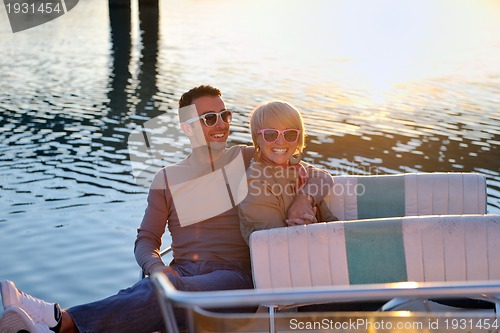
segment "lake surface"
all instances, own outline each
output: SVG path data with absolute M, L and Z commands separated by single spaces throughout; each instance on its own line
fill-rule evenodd
M 127 144 L 129 133 L 149 120 L 163 114 L 170 128 L 165 140 L 175 153 L 166 158 L 174 161 L 187 155 L 190 147 L 176 125 L 176 103 L 182 92 L 205 82 L 221 88 L 226 101 L 236 112 L 230 144 L 249 143 L 248 114 L 257 104 L 272 99 L 285 99 L 303 111 L 308 133 L 306 160 L 337 174 L 389 174 L 420 171 L 480 172 L 488 178 L 488 212 L 500 214 L 500 2 L 495 0 L 377 1 L 344 0 L 330 1 L 255 1 L 211 0 L 161 1 L 159 19 L 154 10 L 141 10 L 140 20 L 134 3 L 128 30 L 127 11 L 115 9 L 110 15 L 106 1 L 86 0 L 57 20 L 13 35 L 3 6 L 0 15 L 0 279 L 10 279 L 26 291 L 66 307 L 104 297 L 136 282 L 140 273 L 133 255 L 133 242 L 146 205 L 147 190 L 134 182 Z

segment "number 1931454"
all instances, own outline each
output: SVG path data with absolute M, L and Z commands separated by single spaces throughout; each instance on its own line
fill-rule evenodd
M 64 11 L 59 2 L 41 2 L 37 3 L 23 2 L 16 2 L 12 3 L 5 3 L 6 9 L 8 14 L 59 14 Z

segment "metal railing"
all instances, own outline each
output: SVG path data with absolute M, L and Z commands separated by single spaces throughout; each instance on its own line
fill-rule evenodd
M 171 247 L 168 247 L 163 250 L 160 251 L 160 257 L 164 257 L 163 256 L 168 254 L 172 252 L 172 251 Z M 139 279 L 140 280 L 145 278 L 147 274 L 146 273 L 144 270 L 141 270 L 140 274 Z
M 414 298 L 418 299 L 447 298 L 464 298 L 469 297 L 488 301 L 495 304 L 496 318 L 500 319 L 500 281 L 459 282 L 429 283 L 404 282 L 385 284 L 375 284 L 297 288 L 236 290 L 187 292 L 177 290 L 164 274 L 153 274 L 152 280 L 160 296 L 160 304 L 168 332 L 177 333 L 178 329 L 173 310 L 174 306 L 192 310 L 196 308 L 221 308 L 263 305 L 269 308 L 269 331 L 274 333 L 274 312 L 276 307 L 297 304 L 316 304 L 336 302 L 377 300 L 390 300 L 396 298 Z

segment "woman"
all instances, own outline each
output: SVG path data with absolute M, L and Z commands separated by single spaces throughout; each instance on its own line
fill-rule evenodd
M 243 237 L 248 242 L 249 235 L 256 230 L 266 229 L 293 225 L 336 220 L 324 203 L 321 199 L 327 194 L 333 183 L 333 178 L 328 174 L 300 160 L 305 146 L 305 131 L 302 117 L 298 110 L 288 103 L 279 101 L 274 101 L 262 105 L 253 110 L 250 117 L 250 128 L 255 149 L 254 158 L 247 172 L 248 194 L 239 206 L 240 225 Z M 304 195 L 303 190 L 308 178 L 313 174 L 322 174 L 321 183 L 308 184 L 308 197 L 311 207 L 310 212 L 296 217 L 289 215 L 288 208 L 298 195 Z M 311 186 L 317 187 L 312 191 Z
M 248 242 L 250 234 L 254 231 L 258 230 L 312 223 L 319 221 L 333 221 L 338 220 L 330 211 L 322 199 L 333 186 L 333 179 L 328 173 L 312 166 L 300 160 L 305 144 L 305 136 L 303 120 L 298 110 L 286 102 L 274 101 L 257 107 L 250 115 L 250 126 L 253 142 L 255 147 L 253 160 L 247 172 L 248 194 L 239 206 L 240 226 L 243 237 Z M 372 301 L 366 301 L 361 303 L 357 302 L 318 304 L 298 307 L 298 312 L 319 311 L 372 311 L 377 310 L 386 302 Z M 307 191 L 310 195 L 311 212 L 291 219 L 288 209 L 292 201 L 303 194 L 305 180 L 313 174 L 318 179 L 323 180 L 323 185 L 319 182 L 307 182 Z M 312 191 L 310 186 L 316 186 L 318 191 Z

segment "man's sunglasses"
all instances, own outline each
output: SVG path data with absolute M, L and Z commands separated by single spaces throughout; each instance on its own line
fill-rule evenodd
M 293 143 L 297 142 L 298 139 L 301 131 L 297 129 L 288 129 L 284 130 L 270 129 L 263 129 L 257 132 L 261 134 L 262 134 L 263 139 L 267 142 L 269 143 L 273 143 L 277 141 L 280 134 L 281 135 L 282 135 L 285 141 L 289 143 Z
M 208 112 L 200 116 L 199 116 L 186 120 L 185 123 L 192 123 L 198 120 L 202 119 L 207 127 L 211 127 L 215 126 L 217 122 L 219 117 L 221 118 L 224 123 L 229 124 L 232 120 L 232 111 L 227 109 L 225 109 L 219 112 Z

